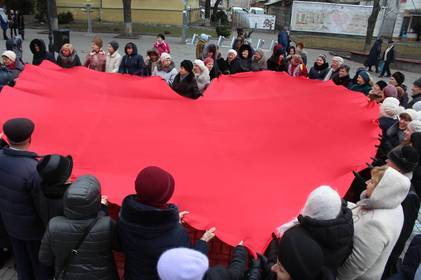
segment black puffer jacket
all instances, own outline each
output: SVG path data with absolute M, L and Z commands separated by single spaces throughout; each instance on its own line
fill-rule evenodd
M 177 207 L 171 203 L 166 209 L 159 209 L 140 203 L 137 199 L 136 195 L 129 195 L 123 201 L 118 224 L 118 234 L 122 249 L 126 256 L 125 261 L 125 279 L 130 280 L 154 280 L 159 279 L 156 266 L 160 256 L 167 250 L 179 247 L 190 247 L 190 240 L 187 232 L 179 222 L 179 213 Z M 203 241 L 197 241 L 195 248 L 205 254 L 207 254 L 207 244 Z
M 246 44 L 243 44 L 240 48 L 238 54 L 239 60 L 240 62 L 241 72 L 246 72 L 251 71 L 252 58 L 254 54 L 254 50 L 253 49 L 250 45 Z M 243 58 L 242 53 L 245 50 L 249 51 L 248 52 L 248 56 L 247 58 Z
M 351 79 L 349 75 L 348 75 L 344 77 L 340 77 L 339 75 L 335 75 L 335 76 L 331 78 L 333 82 L 337 85 L 341 85 L 347 88 L 348 88 L 351 82 Z
M 45 43 L 42 39 L 35 39 L 30 42 L 30 49 L 33 54 L 33 59 L 32 64 L 35 65 L 39 65 L 41 64 L 43 60 L 48 60 L 55 63 L 55 60 L 54 55 L 48 52 L 47 51 Z M 38 53 L 35 49 L 35 45 L 39 46 L 40 51 Z
M 421 161 L 420 161 L 413 173 L 413 176 L 411 182 L 418 196 L 421 197 Z M 412 133 L 411 137 L 411 141 L 412 145 L 417 151 L 421 156 L 421 132 L 415 132 L 417 133 Z
M 309 76 L 308 74 L 309 79 L 314 79 L 323 80 L 326 76 L 329 71 L 329 65 L 328 63 L 324 63 L 324 64 L 320 66 L 316 63 L 314 63 L 314 66 L 310 69 Z
M 197 84 L 196 80 L 193 73 L 191 72 L 183 79 L 182 79 L 180 74 L 177 74 L 174 80 L 172 85 L 172 89 L 182 96 L 192 99 L 197 99 L 202 95 L 199 90 Z
M 47 226 L 49 221 L 53 218 L 57 216 L 63 216 L 63 196 L 65 192 L 70 185 L 71 184 L 47 185 L 41 184 L 41 190 L 38 195 L 39 203 L 38 201 L 39 206 L 38 207 L 40 216 L 45 226 Z
M 354 228 L 352 214 L 351 210 L 346 207 L 346 202 L 344 202 L 339 215 L 336 219 L 323 221 L 301 216 L 297 217 L 300 223 L 310 234 L 321 247 L 324 253 L 325 261 L 325 266 L 330 269 L 335 276 L 337 270 L 352 252 L 353 244 Z
M 130 42 L 126 44 L 125 49 L 125 53 L 126 53 L 123 57 L 119 68 L 119 73 L 136 75 L 141 76 L 146 76 L 147 74 L 147 67 L 144 62 L 144 60 L 142 56 L 138 54 L 137 46 L 133 43 Z M 127 50 L 129 46 L 133 49 L 132 55 L 128 55 Z
M 91 223 L 97 218 L 96 224 L 92 228 L 79 249 L 79 253 L 73 257 L 66 270 L 65 276 L 58 279 L 88 279 L 113 280 L 118 278 L 112 253 L 112 243 L 115 225 L 113 221 L 110 217 L 97 217 L 101 207 L 101 196 L 100 185 L 97 179 L 92 176 L 81 176 L 68 188 L 63 197 L 64 215 L 51 219 L 43 238 L 39 254 L 39 258 L 42 263 L 48 266 L 55 265 L 55 273 L 57 274 L 62 271 L 66 257 L 77 244 L 80 240 Z
M 243 246 L 237 246 L 234 250 L 232 258 L 230 263 L 228 267 L 218 266 L 211 268 L 210 267 L 202 280 L 238 280 L 245 279 L 247 269 L 248 257 L 248 253 L 247 249 Z

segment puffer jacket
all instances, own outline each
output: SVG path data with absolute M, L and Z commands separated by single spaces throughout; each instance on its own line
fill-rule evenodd
M 77 54 L 76 50 L 73 50 L 73 51 L 70 56 L 67 57 L 62 54 L 62 52 L 59 53 L 56 63 L 60 66 L 64 68 L 71 68 L 77 66 L 81 66 L 81 62 L 79 57 Z
M 319 244 L 323 251 L 325 259 L 325 267 L 329 268 L 334 276 L 336 274 L 337 270 L 345 261 L 351 253 L 353 246 L 354 226 L 352 216 L 352 211 L 347 206 L 346 202 L 343 202 L 340 213 L 336 219 L 328 220 L 316 220 L 309 217 L 300 215 L 297 219 L 300 223 L 310 234 L 315 241 Z
M 201 93 L 203 93 L 210 83 L 210 79 L 209 72 L 208 68 L 204 67 L 206 68 L 201 69 L 202 71 L 199 75 L 195 74 L 195 77 L 200 94 Z
M 208 270 L 202 280 L 238 280 L 245 279 L 247 269 L 248 257 L 248 253 L 247 249 L 243 246 L 239 245 L 239 246 L 235 247 L 233 253 L 232 259 L 228 267 L 218 266 L 208 269 Z
M 38 207 L 40 216 L 45 226 L 47 226 L 49 221 L 53 218 L 57 216 L 63 216 L 63 196 L 65 192 L 70 185 L 69 183 L 54 185 L 45 185 L 41 183 L 41 190 L 38 196 Z
M 137 46 L 133 43 L 130 42 L 126 44 L 125 49 L 125 54 L 122 59 L 118 72 L 124 74 L 128 74 L 141 76 L 145 76 L 147 73 L 146 64 L 145 66 L 144 60 L 142 56 L 138 54 Z M 128 56 L 127 50 L 129 46 L 131 46 L 133 50 L 132 54 Z
M 130 280 L 154 280 L 159 279 L 156 268 L 159 257 L 167 250 L 179 247 L 190 247 L 190 241 L 187 232 L 179 222 L 179 213 L 177 207 L 171 203 L 166 209 L 160 209 L 140 203 L 137 199 L 137 195 L 129 195 L 123 201 L 120 214 L 120 218 L 118 222 L 118 234 L 122 249 L 126 256 L 125 261 L 125 279 Z M 207 255 L 207 244 L 203 241 L 199 240 L 195 245 L 196 249 Z
M 410 180 L 405 176 L 389 166 L 386 170 L 382 178 L 375 188 L 370 197 L 367 197 L 365 190 L 361 195 L 361 199 L 356 205 L 350 204 L 353 213 L 354 225 L 354 243 L 352 253 L 342 266 L 338 270 L 338 274 L 337 279 L 342 280 L 356 279 L 365 280 L 372 280 L 381 279 L 386 263 L 400 235 L 404 220 L 402 207 L 401 204 L 407 195 L 410 188 Z
M 310 70 L 308 75 L 309 79 L 313 79 L 322 80 L 325 78 L 329 71 L 329 65 L 328 63 L 324 63 L 324 64 L 320 66 L 316 63 L 314 63 L 314 65 Z
M 98 219 L 79 248 L 79 253 L 72 258 L 64 273 L 57 279 L 85 279 L 116 280 L 118 278 L 112 253 L 112 242 L 114 233 L 115 225 L 113 221 L 110 217 L 97 217 L 101 207 L 101 195 L 100 184 L 96 178 L 92 176 L 80 176 L 66 191 L 63 198 L 64 215 L 51 219 L 43 238 L 39 254 L 39 258 L 42 263 L 48 266 L 55 265 L 55 274 L 60 273 L 63 269 L 64 264 L 67 257 L 78 243 L 91 223 L 96 219 Z
M 153 72 L 152 70 L 152 76 L 158 76 L 165 80 L 165 81 L 171 86 L 177 74 L 177 70 L 173 61 L 171 61 L 171 64 L 167 67 L 164 68 L 161 63 L 159 60 L 156 68 Z
M 199 90 L 194 74 L 191 71 L 186 77 L 182 78 L 180 74 L 177 74 L 172 85 L 172 89 L 180 95 L 191 99 L 197 99 L 202 95 Z
M 49 53 L 47 50 L 45 43 L 42 39 L 35 39 L 30 42 L 30 49 L 33 54 L 33 59 L 32 64 L 35 65 L 39 65 L 41 64 L 43 60 L 48 60 L 55 63 L 55 61 L 54 54 Z M 35 45 L 39 46 L 40 51 L 38 53 L 35 49 Z

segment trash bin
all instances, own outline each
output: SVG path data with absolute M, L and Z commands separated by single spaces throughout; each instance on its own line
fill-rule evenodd
M 70 31 L 68 30 L 54 30 L 53 33 L 54 46 L 54 50 L 55 52 L 59 52 L 62 46 L 65 44 L 70 42 Z

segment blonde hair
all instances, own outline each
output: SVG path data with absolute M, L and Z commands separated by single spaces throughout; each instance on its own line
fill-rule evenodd
M 371 179 L 375 184 L 376 185 L 378 184 L 384 175 L 384 174 L 388 167 L 387 165 L 383 165 L 385 166 L 374 167 L 371 171 Z
M 64 44 L 61 48 L 61 52 L 62 51 L 65 49 L 69 50 L 71 54 L 72 52 L 73 54 L 74 49 L 72 44 L 68 43 Z
M 298 64 L 303 64 L 303 61 L 301 56 L 297 54 L 293 54 L 291 59 L 292 61 Z

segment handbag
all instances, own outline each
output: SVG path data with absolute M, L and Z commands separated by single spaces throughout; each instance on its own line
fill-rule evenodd
M 76 245 L 70 252 L 66 258 L 64 262 L 64 263 L 63 267 L 59 273 L 55 274 L 54 280 L 58 280 L 61 275 L 64 274 L 63 276 L 65 275 L 65 271 L 69 265 L 72 260 L 74 256 L 76 256 L 79 252 L 78 250 L 85 240 L 87 236 L 93 227 L 94 227 L 98 220 L 98 218 L 97 218 L 91 222 L 85 231 L 83 235 Z

